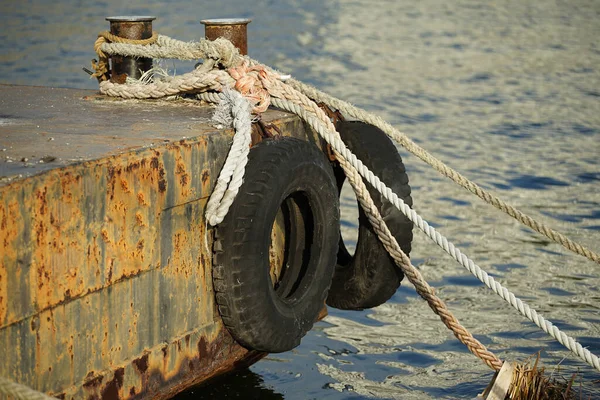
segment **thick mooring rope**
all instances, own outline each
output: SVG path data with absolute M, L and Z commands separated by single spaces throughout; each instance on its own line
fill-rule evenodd
M 380 240 L 395 262 L 402 270 L 422 298 L 426 300 L 432 310 L 439 316 L 442 321 L 467 348 L 494 370 L 500 370 L 502 361 L 477 340 L 472 335 L 467 329 L 463 327 L 441 299 L 436 295 L 434 290 L 425 280 L 417 269 L 412 264 L 408 256 L 403 252 L 384 221 L 376 207 L 365 184 L 362 179 L 356 165 L 347 159 L 348 153 L 353 154 L 344 146 L 340 148 L 341 138 L 335 130 L 331 130 L 332 126 L 325 126 L 332 123 L 327 116 L 321 111 L 317 118 L 308 111 L 301 107 L 295 102 L 278 98 L 273 100 L 274 105 L 285 110 L 295 113 L 308 123 L 332 146 L 335 155 L 343 169 L 355 192 L 357 198 Z M 327 133 L 322 133 L 324 127 Z
M 432 228 L 370 171 L 346 148 L 331 122 L 314 101 L 320 101 L 348 115 L 376 126 L 443 174 L 520 221 L 565 247 L 594 261 L 600 262 L 600 256 L 539 223 L 485 191 L 436 159 L 382 119 L 325 94 L 309 86 L 293 80 L 289 84 L 283 84 L 279 79 L 279 75 L 272 70 L 237 54 L 230 44 L 202 41 L 196 44 L 190 44 L 159 36 L 159 40 L 156 45 L 140 46 L 125 44 L 102 44 L 101 50 L 109 54 L 116 54 L 115 50 L 120 49 L 122 55 L 154 57 L 150 54 L 164 54 L 176 59 L 178 49 L 164 49 L 157 51 L 162 43 L 174 43 L 179 47 L 188 47 L 187 54 L 194 52 L 201 58 L 205 58 L 209 61 L 191 73 L 165 79 L 149 84 L 117 84 L 107 81 L 100 83 L 100 91 L 106 94 L 128 98 L 160 97 L 179 93 L 218 90 L 232 86 L 249 88 L 245 94 L 255 107 L 262 107 L 269 101 L 276 106 L 295 113 L 310 124 L 332 147 L 356 193 L 358 199 L 383 244 L 430 306 L 463 343 L 493 369 L 499 369 L 501 361 L 470 335 L 456 320 L 402 252 L 373 203 L 360 176 L 362 176 L 442 247 L 471 272 L 528 318 L 596 369 L 600 370 L 600 362 L 598 358 L 542 317 L 494 280 Z M 261 85 L 269 96 L 258 95 Z M 215 68 L 219 66 L 230 67 L 229 72 Z M 242 162 L 238 156 L 234 164 Z M 228 190 L 235 190 L 231 182 Z M 223 54 L 218 54 L 220 49 L 225 49 Z
M 55 400 L 55 398 L 47 395 L 44 393 L 37 391 L 26 386 L 12 381 L 6 378 L 0 377 L 0 393 L 13 398 L 17 400 Z M 1 396 L 3 398 L 5 397 Z
M 299 108 L 293 103 L 287 103 L 278 99 L 273 99 L 274 105 L 285 110 L 296 113 L 304 119 L 331 145 L 333 149 L 340 152 L 344 158 L 348 159 L 351 165 L 357 169 L 361 175 L 389 201 L 412 221 L 429 237 L 471 273 L 523 315 L 590 365 L 600 372 L 600 359 L 579 343 L 543 317 L 484 271 L 443 236 L 432 227 L 419 215 L 407 205 L 388 187 L 346 148 L 342 148 L 339 140 L 321 132 L 325 128 L 314 122 L 314 118 L 305 116 L 305 111 Z M 369 207 L 362 206 L 380 239 L 395 260 L 399 260 L 385 242 L 389 239 L 381 236 L 388 229 L 384 222 L 377 224 Z M 410 278 L 410 273 L 406 271 L 405 266 L 397 262 L 412 283 L 417 287 L 416 283 Z M 363 206 L 362 195 L 355 187 L 355 192 L 359 201 Z M 426 299 L 437 314 L 435 304 Z M 403 254 L 396 242 L 395 247 Z M 425 298 L 419 289 L 417 289 L 420 295 Z M 349 174 L 345 171 L 349 179 Z
M 322 102 L 346 115 L 378 127 L 392 139 L 403 146 L 408 151 L 430 165 L 437 171 L 462 187 L 468 190 L 489 204 L 499 209 L 528 227 L 545 236 L 554 242 L 577 254 L 581 255 L 595 262 L 600 264 L 600 255 L 588 249 L 584 246 L 570 239 L 563 234 L 537 221 L 528 215 L 482 188 L 432 155 L 401 132 L 381 118 L 365 111 L 346 102 L 329 95 L 315 88 L 294 79 L 290 79 L 286 82 L 317 102 Z
M 158 38 L 158 34 L 155 31 L 150 38 L 137 40 L 122 38 L 107 31 L 105 31 L 98 34 L 98 37 L 94 45 L 94 48 L 100 59 L 96 62 L 92 61 L 92 66 L 96 72 L 91 75 L 95 77 L 100 81 L 104 81 L 108 79 L 107 75 L 108 69 L 108 58 L 101 48 L 103 44 L 111 42 L 118 43 L 123 43 L 141 45 L 143 46 L 156 43 Z
M 158 35 L 155 44 L 141 46 L 131 42 L 127 39 L 120 38 L 119 43 L 107 43 L 101 44 L 100 49 L 107 54 L 118 54 L 123 56 L 152 58 L 157 59 L 170 59 L 189 60 L 208 59 L 216 61 L 225 68 L 228 68 L 241 63 L 239 51 L 233 46 L 231 42 L 225 39 L 219 38 L 213 41 L 203 40 L 196 42 L 186 42 L 182 41 L 162 35 Z
M 325 132 L 322 136 L 327 135 L 326 141 L 336 142 L 338 146 L 332 145 L 335 155 L 352 185 L 359 201 L 365 210 L 380 239 L 397 264 L 415 287 L 417 291 L 426 301 L 443 322 L 470 351 L 481 359 L 491 368 L 499 371 L 503 362 L 491 352 L 482 344 L 466 329 L 459 322 L 424 279 L 420 273 L 411 263 L 409 258 L 400 248 L 396 240 L 392 235 L 376 207 L 358 171 L 340 152 L 339 143 L 347 151 L 333 125 L 329 119 L 319 107 L 302 94 L 293 89 L 285 95 L 279 91 L 279 96 L 292 97 L 295 101 L 272 97 L 272 104 L 283 109 L 297 114 L 319 133 Z M 243 109 L 245 99 L 240 97 L 232 102 L 227 102 L 235 119 L 238 113 Z M 215 212 L 207 210 L 206 214 L 210 224 L 215 225 L 210 220 L 221 222 L 231 203 L 225 205 L 223 214 L 215 218 Z M 234 155 L 226 161 L 226 165 L 231 159 L 230 170 L 234 164 L 237 170 L 239 165 L 245 166 L 246 162 L 239 156 Z M 216 188 L 209 202 L 215 197 L 219 199 L 220 195 L 215 196 Z M 315 105 L 307 110 L 301 105 Z M 214 97 L 204 97 L 204 99 L 215 100 Z M 277 81 L 273 81 L 274 85 L 278 85 Z M 232 147 L 236 145 L 234 136 L 234 143 Z

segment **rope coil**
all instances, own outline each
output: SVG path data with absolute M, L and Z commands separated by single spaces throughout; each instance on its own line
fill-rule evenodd
M 352 185 L 361 204 L 381 241 L 422 297 L 426 299 L 433 310 L 464 344 L 494 370 L 500 369 L 501 361 L 489 351 L 462 327 L 402 252 L 373 203 L 366 189 L 363 177 L 371 184 L 442 248 L 491 289 L 525 316 L 593 367 L 600 371 L 600 361 L 597 357 L 545 319 L 497 282 L 433 228 L 400 199 L 347 149 L 329 119 L 315 102 L 322 102 L 344 114 L 380 128 L 392 139 L 403 146 L 409 151 L 458 184 L 512 217 L 564 247 L 595 262 L 600 263 L 599 255 L 540 223 L 475 184 L 437 159 L 382 119 L 291 78 L 284 84 L 277 72 L 235 52 L 230 43 L 224 44 L 223 40 L 186 43 L 159 35 L 155 44 L 146 46 L 132 44 L 104 43 L 98 47 L 105 53 L 158 58 L 206 58 L 209 62 L 190 73 L 159 80 L 149 84 L 131 84 L 123 85 L 105 81 L 100 83 L 100 91 L 106 95 L 128 98 L 154 98 L 189 92 L 222 91 L 226 88 L 235 88 L 248 98 L 254 106 L 254 112 L 260 112 L 268 107 L 268 103 L 296 114 L 305 121 L 329 143 Z M 211 207 L 206 209 L 210 224 L 219 222 L 215 216 L 215 207 L 211 202 Z M 214 190 L 215 204 L 225 197 L 218 181 L 219 191 Z M 241 180 L 230 180 L 227 190 L 233 192 Z M 237 165 L 243 156 L 232 148 L 229 156 L 238 158 Z M 218 69 L 219 64 L 228 70 Z M 214 100 L 214 95 L 204 97 Z M 225 172 L 224 181 L 230 172 Z M 222 207 L 219 215 L 224 215 Z

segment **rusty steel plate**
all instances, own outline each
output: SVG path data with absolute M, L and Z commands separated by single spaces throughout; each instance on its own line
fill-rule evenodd
M 212 234 L 204 219 L 204 207 L 229 149 L 233 131 L 214 128 L 209 121 L 213 109 L 196 101 L 178 100 L 137 101 L 107 98 L 92 91 L 0 85 L 0 348 L 5 350 L 0 359 L 0 375 L 64 399 L 95 398 L 165 398 L 215 375 L 255 361 L 265 355 L 241 348 L 224 328 L 215 305 L 212 284 Z M 287 134 L 320 143 L 296 116 L 272 109 L 263 115 L 263 120 Z

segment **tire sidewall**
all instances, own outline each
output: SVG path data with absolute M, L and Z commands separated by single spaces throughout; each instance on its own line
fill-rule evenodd
M 374 307 L 387 301 L 397 290 L 403 277 L 402 273 L 384 247 L 363 211 L 359 205 L 359 217 L 358 238 L 354 254 L 349 254 L 341 238 L 339 247 L 338 260 L 330 293 L 326 303 L 332 307 L 357 310 Z M 338 129 L 343 140 L 351 151 L 401 198 L 412 207 L 411 191 L 403 162 L 394 144 L 380 129 L 362 122 L 354 121 L 340 123 Z M 382 217 L 397 240 L 404 252 L 408 255 L 411 249 L 412 235 L 412 223 L 392 204 L 370 184 L 366 183 L 367 188 Z M 340 166 L 335 169 L 338 187 L 340 191 L 346 178 Z
M 224 221 L 225 232 L 223 239 L 224 243 L 233 243 L 233 251 L 225 250 L 222 264 L 226 272 L 229 267 L 234 273 L 224 275 L 232 291 L 228 305 L 233 307 L 240 318 L 240 328 L 233 328 L 234 337 L 244 345 L 260 350 L 272 352 L 286 351 L 298 345 L 302 336 L 311 328 L 324 304 L 335 265 L 339 232 L 335 224 L 339 223 L 339 210 L 336 187 L 331 168 L 320 151 L 314 145 L 295 139 L 287 138 L 282 140 L 293 140 L 301 143 L 293 144 L 306 152 L 296 151 L 283 155 L 284 165 L 277 167 L 277 162 L 264 161 L 265 156 L 257 157 L 260 151 L 277 159 L 277 141 L 264 141 L 250 152 L 248 168 L 254 171 L 251 177 L 247 174 L 234 203 Z M 310 250 L 309 267 L 304 277 L 300 295 L 291 302 L 283 301 L 274 290 L 269 273 L 269 250 L 272 227 L 281 204 L 292 194 L 300 191 L 308 199 L 313 221 L 313 238 Z M 258 187 L 265 196 L 260 199 L 255 195 Z M 249 208 L 254 209 L 252 220 L 248 221 Z M 256 327 L 259 329 L 244 329 L 243 326 Z M 237 302 L 236 297 L 246 300 Z

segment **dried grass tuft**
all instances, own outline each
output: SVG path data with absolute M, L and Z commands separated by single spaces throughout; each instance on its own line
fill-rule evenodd
M 573 389 L 573 384 L 577 374 L 573 374 L 569 380 L 562 377 L 555 378 L 551 376 L 546 376 L 544 367 L 539 367 L 540 354 L 538 353 L 533 362 L 531 358 L 520 364 L 515 364 L 511 385 L 505 400 L 576 400 L 578 397 Z

